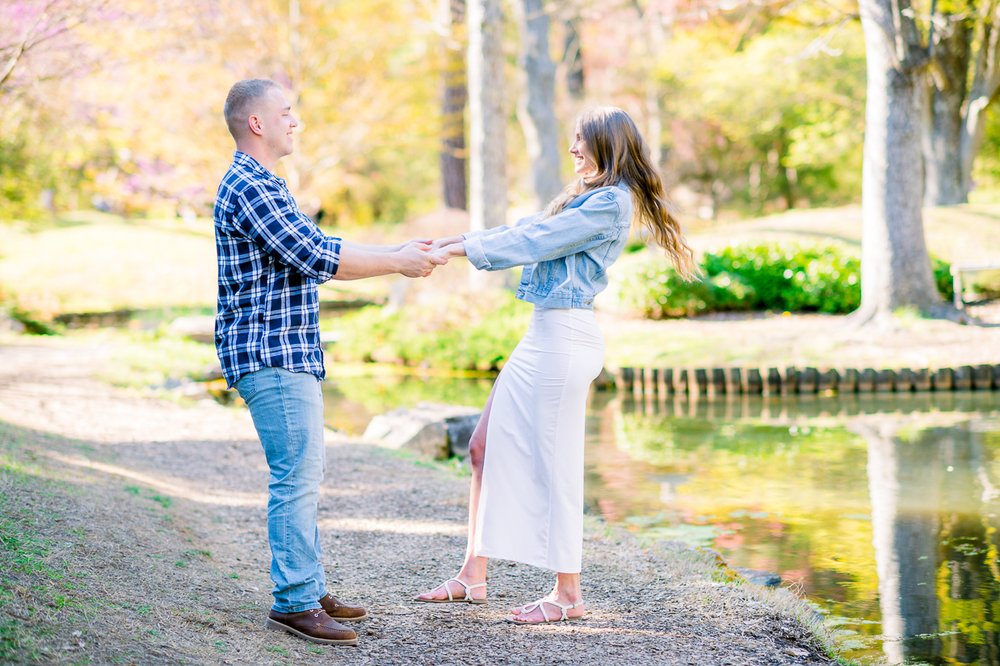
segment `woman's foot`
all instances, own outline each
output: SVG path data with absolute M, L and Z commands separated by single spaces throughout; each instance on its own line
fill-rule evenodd
M 463 602 L 477 604 L 482 604 L 486 603 L 487 590 L 485 581 L 464 580 L 457 577 L 449 579 L 440 585 L 415 597 L 416 601 L 443 603 L 454 602 Z
M 533 605 L 533 604 L 543 600 L 548 601 L 556 599 L 558 596 L 557 590 L 553 590 L 548 594 L 532 603 L 512 608 L 509 612 L 512 615 L 519 615 L 528 613 L 527 607 Z
M 585 605 L 582 598 L 578 597 L 574 600 L 554 594 L 550 594 L 532 603 L 513 609 L 510 621 L 519 624 L 536 624 L 571 620 L 581 618 L 585 613 Z

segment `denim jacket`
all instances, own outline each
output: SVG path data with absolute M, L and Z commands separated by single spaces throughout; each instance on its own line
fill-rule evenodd
M 505 226 L 463 234 L 464 246 L 468 259 L 477 269 L 494 271 L 524 265 L 522 277 L 516 294 L 518 298 L 542 307 L 592 309 L 594 297 L 607 286 L 606 271 L 621 253 L 627 240 L 633 210 L 631 192 L 622 184 L 594 189 L 573 199 L 560 213 L 545 219 L 543 212 L 521 219 L 512 227 Z

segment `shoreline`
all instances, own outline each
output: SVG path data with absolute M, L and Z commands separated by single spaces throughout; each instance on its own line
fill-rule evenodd
M 266 469 L 248 414 L 205 402 L 189 406 L 133 396 L 91 379 L 105 352 L 92 348 L 16 344 L 0 347 L 0 476 L 7 498 L 0 519 L 18 527 L 23 541 L 42 544 L 44 568 L 17 569 L 0 594 L 9 622 L 3 625 L 15 650 L 27 640 L 26 652 L 9 655 L 17 662 L 71 663 L 86 657 L 101 664 L 119 659 L 141 663 L 292 663 L 323 653 L 349 663 L 455 663 L 574 662 L 694 664 L 832 664 L 806 624 L 814 612 L 789 592 L 736 583 L 706 555 L 673 545 L 645 549 L 625 531 L 589 519 L 585 544 L 584 589 L 590 612 L 584 622 L 518 628 L 505 623 L 506 608 L 542 595 L 552 583 L 549 572 L 498 560 L 491 567 L 490 605 L 472 608 L 462 604 L 422 607 L 408 601 L 413 594 L 450 576 L 464 549 L 467 480 L 441 466 L 358 442 L 328 431 L 328 468 L 319 515 L 330 590 L 346 600 L 366 604 L 373 619 L 361 624 L 359 648 L 322 648 L 260 627 L 270 601 L 264 512 Z M 60 607 L 52 598 L 71 599 Z

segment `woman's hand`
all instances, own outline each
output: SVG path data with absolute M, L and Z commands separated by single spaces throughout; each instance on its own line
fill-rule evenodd
M 418 249 L 429 250 L 435 249 L 432 247 L 433 239 L 414 239 L 401 244 L 393 249 L 395 251 L 399 251 L 409 247 L 417 247 Z
M 463 256 L 466 256 L 464 244 L 461 239 L 461 237 L 457 237 L 459 241 L 444 245 L 436 249 L 432 249 L 431 254 L 446 261 L 452 258 Z
M 460 234 L 456 236 L 446 237 L 436 239 L 431 242 L 431 250 L 436 251 L 453 244 L 460 244 L 463 242 L 463 238 Z

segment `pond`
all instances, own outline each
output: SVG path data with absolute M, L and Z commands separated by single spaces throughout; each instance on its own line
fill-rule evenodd
M 732 566 L 779 573 L 784 584 L 813 601 L 835 627 L 845 655 L 865 661 L 883 658 L 891 663 L 1000 664 L 1000 393 L 969 393 L 847 396 L 654 403 L 638 403 L 611 393 L 592 393 L 588 419 L 586 501 L 588 510 L 636 531 L 642 538 L 677 540 L 718 550 Z M 334 375 L 327 383 L 328 422 L 339 429 L 358 434 L 373 414 L 424 400 L 481 406 L 490 391 L 491 380 L 400 377 L 343 377 Z

